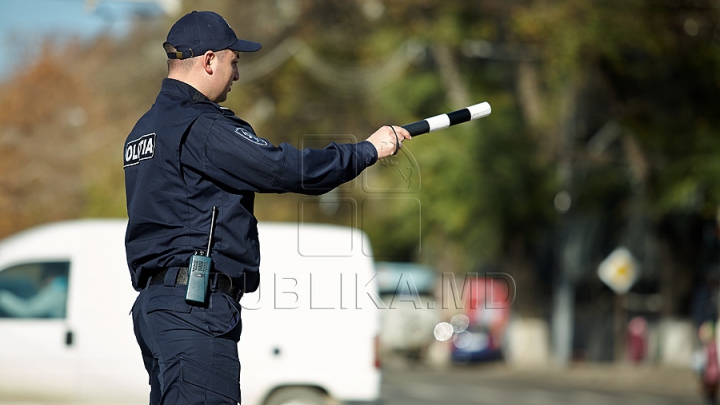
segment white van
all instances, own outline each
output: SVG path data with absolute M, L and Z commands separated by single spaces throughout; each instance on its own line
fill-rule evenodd
M 0 242 L 0 402 L 146 404 L 149 396 L 148 380 L 134 336 L 130 311 L 137 293 L 132 289 L 124 252 L 125 220 L 79 220 L 46 225 L 23 232 Z M 242 367 L 241 386 L 244 405 L 321 404 L 344 402 L 373 402 L 378 401 L 381 377 L 376 352 L 379 329 L 377 296 L 371 252 L 367 237 L 357 229 L 326 225 L 262 223 L 260 229 L 262 263 L 260 291 L 243 296 L 243 329 L 239 349 Z

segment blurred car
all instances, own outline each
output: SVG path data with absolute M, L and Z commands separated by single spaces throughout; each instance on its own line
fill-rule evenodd
M 435 293 L 437 278 L 437 274 L 432 268 L 412 263 L 388 262 L 378 262 L 376 265 L 378 290 L 381 303 L 380 350 L 384 359 L 390 355 L 396 355 L 412 359 L 420 360 L 424 358 L 431 342 L 433 341 L 433 328 L 440 318 L 440 308 L 436 304 Z
M 23 232 L 0 242 L 0 385 L 0 403 L 36 403 L 147 404 L 150 389 L 129 313 L 137 294 L 131 287 L 124 251 L 125 220 L 85 220 L 51 224 Z M 261 223 L 260 227 L 263 280 L 260 291 L 243 296 L 243 332 L 239 345 L 242 366 L 241 381 L 243 404 L 258 405 L 302 404 L 319 405 L 350 401 L 368 403 L 378 401 L 381 378 L 376 349 L 379 329 L 378 310 L 370 298 L 375 292 L 373 260 L 359 250 L 368 246 L 366 236 L 357 229 L 325 225 Z
M 503 358 L 502 348 L 501 344 L 486 326 L 475 326 L 454 335 L 451 356 L 452 361 L 457 364 L 465 364 L 475 362 L 480 362 L 500 360 Z
M 466 280 L 466 285 L 462 313 L 455 315 L 451 321 L 454 331 L 452 338 L 451 358 L 454 363 L 459 364 L 500 360 L 503 358 L 505 334 L 510 315 L 510 302 L 506 301 L 512 298 L 507 282 L 502 278 L 473 277 Z

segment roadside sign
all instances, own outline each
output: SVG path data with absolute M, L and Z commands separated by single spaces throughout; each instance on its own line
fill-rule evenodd
M 606 259 L 601 262 L 598 268 L 598 275 L 601 280 L 617 294 L 624 294 L 629 291 L 637 280 L 639 271 L 635 260 L 632 254 L 627 248 L 619 247 L 612 252 Z

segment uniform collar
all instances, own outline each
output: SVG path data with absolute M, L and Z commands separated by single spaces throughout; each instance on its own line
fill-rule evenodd
M 192 86 L 184 82 L 175 79 L 165 78 L 162 83 L 161 92 L 170 92 L 182 95 L 182 97 L 194 103 L 205 102 L 209 102 L 209 99 L 203 94 Z

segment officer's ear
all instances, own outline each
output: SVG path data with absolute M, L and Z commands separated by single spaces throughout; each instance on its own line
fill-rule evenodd
M 203 68 L 207 74 L 212 75 L 214 68 L 214 64 L 219 56 L 212 51 L 208 51 L 202 55 L 201 61 Z

